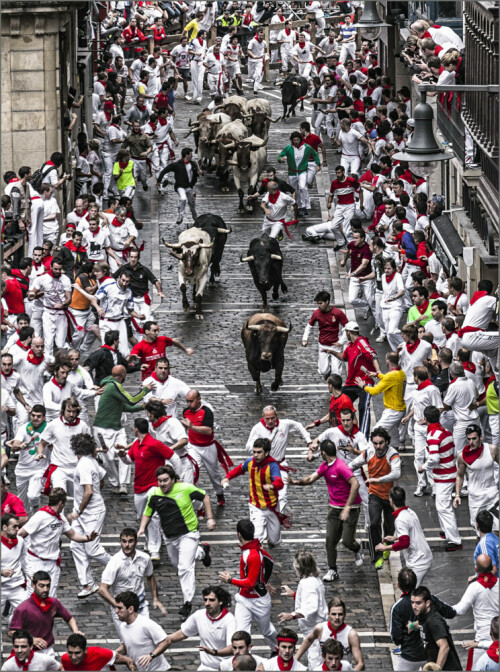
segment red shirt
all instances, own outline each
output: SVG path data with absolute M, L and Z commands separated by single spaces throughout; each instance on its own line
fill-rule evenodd
M 362 260 L 368 259 L 369 263 L 365 266 L 364 271 L 359 277 L 364 277 L 372 272 L 371 265 L 372 253 L 367 242 L 358 248 L 355 244 L 353 240 L 346 246 L 350 250 L 351 268 L 351 273 L 357 270 L 361 264 Z
M 171 458 L 174 454 L 171 448 L 147 434 L 141 442 L 137 439 L 132 445 L 128 452 L 128 457 L 135 462 L 134 493 L 139 494 L 145 492 L 157 484 L 156 468 L 164 465 L 166 460 Z
M 8 492 L 5 498 L 1 503 L 1 514 L 3 517 L 4 513 L 11 513 L 19 517 L 26 517 L 27 515 L 25 510 L 24 505 L 21 499 L 12 493 Z
M 309 133 L 309 135 L 305 136 L 302 144 L 306 144 L 313 148 L 316 152 L 321 144 L 322 144 L 322 142 L 321 138 L 316 135 L 312 133 Z M 310 161 L 315 159 L 311 158 L 310 156 Z
M 339 331 L 340 325 L 344 326 L 348 323 L 348 318 L 343 311 L 333 306 L 328 312 L 322 312 L 319 308 L 314 311 L 309 322 L 309 325 L 314 326 L 314 324 L 318 323 L 319 331 L 319 343 L 323 345 L 330 346 L 337 342 L 339 337 Z
M 152 28 L 154 36 L 154 40 L 155 42 L 159 42 L 163 40 L 166 36 L 165 30 L 163 26 L 159 27 L 153 24 Z
M 165 107 L 163 108 L 168 108 L 168 96 L 166 96 L 161 93 L 159 93 L 154 100 L 155 105 L 157 105 L 159 109 L 160 108 Z
M 341 426 L 341 410 L 347 409 L 355 411 L 355 409 L 351 400 L 346 394 L 342 393 L 336 398 L 332 395 L 330 402 L 329 412 L 331 420 L 336 420 L 336 424 Z
M 365 112 L 365 106 L 362 100 L 358 99 L 354 99 L 353 102 L 353 108 L 359 112 Z
M 344 351 L 343 358 L 347 361 L 348 367 L 347 375 L 345 383 L 346 386 L 352 386 L 356 385 L 355 379 L 360 376 L 368 384 L 372 379 L 361 370 L 361 367 L 364 367 L 370 371 L 374 371 L 373 363 L 373 358 L 376 357 L 376 353 L 370 345 L 367 339 L 363 337 L 358 337 L 354 343 L 350 343 Z
M 206 406 L 202 405 L 197 411 L 193 411 L 189 408 L 184 409 L 183 413 L 183 417 L 190 420 L 194 426 L 203 426 L 213 428 L 214 423 L 214 419 L 212 410 Z M 198 432 L 190 428 L 188 431 L 188 442 L 195 446 L 206 446 L 211 445 L 214 441 L 213 431 L 209 434 L 205 434 Z
M 141 360 L 141 364 L 148 364 L 148 367 L 142 371 L 142 380 L 144 380 L 152 374 L 155 370 L 156 360 L 162 357 L 165 357 L 166 348 L 173 345 L 173 342 L 171 338 L 164 336 L 158 336 L 156 340 L 152 343 L 143 340 L 132 347 L 131 355 L 137 355 Z
M 73 664 L 68 654 L 64 653 L 61 657 L 61 660 L 64 670 L 101 671 L 108 665 L 113 662 L 116 656 L 114 652 L 105 648 L 94 646 L 89 646 L 86 654 L 82 662 L 78 665 Z
M 62 604 L 57 598 L 51 598 L 52 603 L 48 611 L 42 612 L 35 602 L 32 595 L 16 608 L 13 613 L 11 624 L 13 630 L 24 629 L 31 633 L 33 637 L 41 637 L 46 641 L 48 647 L 52 646 L 55 640 L 53 632 L 54 622 L 56 617 L 62 618 L 67 622 L 71 621 L 72 615 Z
M 333 196 L 335 192 L 338 198 L 338 205 L 354 204 L 355 200 L 354 195 L 355 191 L 359 189 L 360 186 L 358 180 L 352 177 L 348 176 L 342 182 L 337 179 L 333 180 L 331 184 L 330 192 Z
M 14 278 L 6 278 L 6 289 L 3 297 L 7 304 L 9 310 L 9 314 L 15 314 L 24 313 L 25 311 L 23 296 L 23 292 L 20 283 Z

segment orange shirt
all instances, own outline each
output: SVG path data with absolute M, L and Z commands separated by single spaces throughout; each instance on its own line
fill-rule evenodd
M 77 290 L 75 288 L 73 291 L 70 307 L 77 310 L 87 310 L 90 306 L 90 301 Z M 81 275 L 76 280 L 76 284 L 86 290 L 88 286 L 93 287 L 98 283 L 93 279 L 89 279 L 89 284 L 83 288 L 81 280 Z

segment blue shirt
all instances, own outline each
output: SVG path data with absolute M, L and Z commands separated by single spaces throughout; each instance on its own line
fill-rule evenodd
M 474 562 L 479 554 L 485 554 L 489 556 L 493 564 L 498 568 L 499 566 L 499 551 L 498 547 L 499 541 L 498 537 L 492 532 L 490 532 L 481 537 L 476 547 L 474 554 Z
M 353 34 L 356 34 L 357 30 L 352 24 L 348 27 L 344 25 L 340 27 L 340 32 L 342 39 L 346 39 L 350 38 Z

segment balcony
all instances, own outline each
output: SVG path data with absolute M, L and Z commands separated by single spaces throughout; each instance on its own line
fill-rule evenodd
M 437 126 L 440 132 L 453 150 L 456 156 L 462 164 L 471 163 L 473 158 L 469 152 L 466 160 L 466 151 L 465 147 L 466 137 L 466 129 L 460 112 L 457 108 L 458 104 L 458 93 L 454 92 L 453 97 L 449 99 L 449 93 L 438 94 L 436 102 L 437 118 Z
M 474 186 L 469 186 L 465 180 L 463 182 L 463 204 L 466 214 L 479 235 L 487 250 L 489 255 L 496 256 L 495 248 L 498 241 L 498 231 L 495 223 L 485 208 L 483 202 L 482 194 L 479 193 L 479 189 Z

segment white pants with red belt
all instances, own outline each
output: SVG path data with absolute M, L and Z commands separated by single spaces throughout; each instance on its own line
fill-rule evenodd
M 360 164 L 361 164 L 361 160 L 359 155 L 354 155 L 342 154 L 340 164 L 344 167 L 346 174 L 359 174 Z
M 151 320 L 151 300 L 148 294 L 148 298 L 146 300 L 146 296 L 138 297 L 134 297 L 134 311 L 145 316 L 143 320 L 135 319 L 137 325 L 142 328 L 145 321 Z M 132 328 L 135 334 L 136 328 L 132 322 Z
M 475 332 L 466 332 L 461 338 L 461 340 L 463 347 L 471 351 L 477 351 L 481 352 L 489 358 L 491 364 L 495 371 L 498 371 L 498 351 L 499 331 L 477 331 Z
M 27 582 L 27 592 L 28 598 L 33 592 L 33 588 L 31 579 L 36 572 L 41 571 L 47 572 L 50 576 L 51 582 L 49 596 L 52 597 L 57 597 L 57 591 L 61 570 L 56 560 L 42 560 L 41 558 L 31 555 L 28 551 L 27 556 L 27 572 L 29 578 Z M 44 549 L 40 549 L 40 553 L 42 553 Z
M 263 58 L 256 59 L 248 58 L 248 79 L 252 80 L 254 89 L 254 92 L 256 92 L 263 78 L 264 62 Z
M 375 283 L 373 279 L 363 280 L 355 276 L 351 276 L 349 279 L 349 293 L 348 300 L 352 305 L 352 306 L 361 310 L 365 310 L 369 308 L 373 311 L 375 307 Z
M 90 560 L 93 560 L 105 567 L 111 558 L 100 542 L 100 535 L 94 539 L 86 543 L 79 543 L 71 541 L 70 546 L 73 557 L 78 578 L 81 586 L 90 586 L 94 584 L 93 578 L 90 565 Z M 101 533 L 106 512 L 105 507 L 99 512 L 86 514 L 85 510 L 72 524 L 72 528 L 76 531 L 75 532 L 84 536 L 89 535 L 94 531 Z
M 83 310 L 69 308 L 70 313 L 74 317 L 77 327 L 81 327 L 81 330 L 75 329 L 73 336 L 73 347 L 80 351 L 82 361 L 88 356 L 91 344 L 92 344 L 96 337 L 92 330 L 92 327 L 95 323 L 95 316 L 93 312 L 90 308 Z
M 158 514 L 155 512 L 151 518 L 150 522 L 146 530 L 146 538 L 148 551 L 152 558 L 159 558 L 160 554 L 161 543 L 160 520 Z M 152 490 L 149 490 L 142 493 L 134 493 L 134 503 L 139 523 L 140 522 Z
M 275 240 L 284 229 L 284 224 L 280 221 L 270 220 L 266 215 L 263 222 L 262 231 L 264 233 L 268 233 L 270 237 L 275 238 Z
M 209 87 L 210 95 L 213 97 L 224 94 L 223 85 L 223 74 L 222 72 L 218 74 L 207 74 L 207 83 Z
M 207 446 L 198 446 L 188 443 L 187 446 L 188 451 L 192 458 L 197 462 L 199 466 L 203 465 L 206 469 L 211 482 L 217 495 L 224 493 L 221 484 L 223 476 L 217 456 L 217 448 L 214 442 Z
M 116 452 L 114 448 L 115 444 L 126 445 L 128 444 L 126 433 L 123 427 L 117 430 L 93 426 L 94 437 L 99 444 L 98 434 L 101 434 L 109 451 L 100 453 L 103 465 L 107 473 L 110 484 L 115 487 L 130 483 L 131 467 L 123 462 L 122 460 L 118 460 L 118 470 L 114 459 Z
M 188 483 L 194 484 L 195 469 L 193 463 L 186 454 L 183 456 L 179 456 L 181 460 L 182 470 L 179 476 L 181 481 Z
M 269 509 L 261 509 L 249 504 L 249 517 L 255 527 L 255 537 L 259 539 L 261 543 L 265 541 L 266 535 L 270 544 L 276 545 L 280 543 L 281 539 L 281 526 L 278 518 L 275 512 Z
M 334 213 L 332 224 L 333 229 L 341 228 L 343 235 L 349 243 L 352 239 L 352 230 L 350 224 L 351 219 L 354 215 L 355 207 L 355 203 L 345 204 L 341 204 L 337 203 Z
M 22 602 L 28 598 L 28 594 L 26 589 L 23 584 L 21 584 L 11 588 L 2 583 L 1 596 L 1 604 L 0 609 L 3 615 L 6 602 L 9 601 L 11 608 L 11 613 Z
M 299 63 L 298 69 L 299 75 L 303 76 L 303 77 L 307 78 L 310 76 L 312 68 L 312 63 L 308 62 L 303 62 Z
M 386 307 L 382 308 L 383 329 L 387 335 L 388 343 L 392 351 L 396 351 L 398 347 L 403 341 L 399 325 L 400 323 L 403 312 L 403 306 L 399 307 Z
M 193 101 L 201 102 L 202 98 L 203 86 L 203 80 L 205 69 L 201 61 L 192 60 L 190 65 L 191 69 L 191 75 L 193 90 Z
M 263 597 L 251 598 L 244 597 L 239 593 L 234 596 L 235 604 L 235 609 L 236 629 L 251 633 L 252 621 L 256 622 L 259 630 L 267 644 L 274 651 L 277 646 L 277 632 L 274 626 L 271 622 L 271 598 L 268 592 Z
M 406 411 L 397 411 L 389 408 L 385 408 L 380 418 L 376 423 L 374 428 L 385 428 L 391 436 L 391 445 L 396 448 L 405 443 L 401 439 L 401 435 L 399 431 L 401 426 L 401 420 L 405 417 Z

